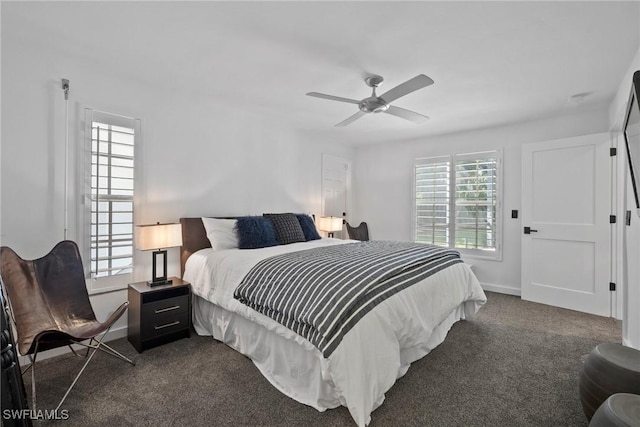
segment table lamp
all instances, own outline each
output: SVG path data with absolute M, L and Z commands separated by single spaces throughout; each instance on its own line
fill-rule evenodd
M 342 231 L 343 219 L 340 217 L 335 217 L 329 216 L 331 217 L 320 217 L 318 220 L 318 229 L 322 231 L 327 231 L 327 237 L 334 238 L 334 231 Z
M 139 230 L 136 248 L 143 251 L 152 250 L 154 251 L 152 255 L 153 267 L 152 271 L 153 279 L 147 282 L 150 287 L 161 285 L 171 284 L 172 280 L 167 280 L 167 252 L 166 248 L 180 246 L 182 245 L 182 235 L 181 224 L 177 223 L 162 224 L 158 223 L 156 224 L 144 225 L 138 226 Z M 162 257 L 162 269 L 160 273 L 158 271 L 158 257 Z

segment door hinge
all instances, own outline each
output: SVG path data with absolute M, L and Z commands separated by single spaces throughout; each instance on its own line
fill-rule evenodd
M 610 150 L 609 151 L 610 157 L 616 156 L 617 154 L 617 148 L 615 147 L 610 147 Z
M 609 290 L 611 291 L 615 291 L 616 289 L 616 283 L 610 282 L 609 285 Z
M 610 224 L 612 224 L 616 223 L 617 220 L 616 215 L 610 215 L 609 220 Z

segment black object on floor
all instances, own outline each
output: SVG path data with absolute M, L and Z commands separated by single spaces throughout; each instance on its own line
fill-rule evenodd
M 1 365 L 2 369 L 1 382 L 1 387 L 2 391 L 1 395 L 2 425 L 8 427 L 31 426 L 32 424 L 30 417 L 12 416 L 18 414 L 22 414 L 29 409 L 27 402 L 26 394 L 20 368 L 18 361 L 18 355 L 8 317 L 5 305 L 4 297 L 0 293 L 0 307 L 2 312 L 1 319 Z
M 614 343 L 603 343 L 596 346 L 589 355 L 581 372 L 579 382 L 579 391 L 583 409 L 587 417 L 590 421 L 595 412 L 605 400 L 615 393 L 625 393 L 640 394 L 640 351 Z
M 640 426 L 640 395 L 625 393 L 618 393 L 609 397 L 598 409 L 595 413 L 588 427 L 629 427 Z

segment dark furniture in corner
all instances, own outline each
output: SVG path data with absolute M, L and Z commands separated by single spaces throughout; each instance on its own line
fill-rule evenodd
M 369 241 L 369 236 L 368 227 L 366 222 L 362 222 L 356 227 L 351 226 L 348 222 L 345 222 L 346 228 L 350 239 L 354 240 L 365 241 Z
M 186 337 L 190 337 L 191 305 L 191 290 L 190 283 L 176 277 L 172 277 L 172 284 L 149 287 L 146 281 L 129 284 L 128 289 L 129 310 L 128 315 L 128 339 L 138 352 Z
M 1 386 L 1 407 L 3 414 L 7 411 L 28 411 L 27 397 L 20 369 L 17 350 L 15 344 L 9 318 L 5 304 L 4 296 L 0 293 L 1 319 L 1 359 L 2 363 Z M 8 427 L 28 427 L 33 425 L 30 417 L 8 417 L 2 416 L 2 425 Z

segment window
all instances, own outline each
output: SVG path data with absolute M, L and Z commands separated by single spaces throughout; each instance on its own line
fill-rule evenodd
M 458 249 L 466 255 L 494 258 L 500 259 L 500 194 L 499 190 L 501 155 L 500 151 L 487 152 L 418 159 L 415 165 L 415 241 Z
M 115 287 L 124 287 L 131 281 L 133 269 L 133 241 L 136 138 L 139 132 L 139 121 L 137 120 L 86 109 L 86 126 L 87 144 L 85 148 L 85 240 L 85 263 L 92 290 L 111 290 Z

